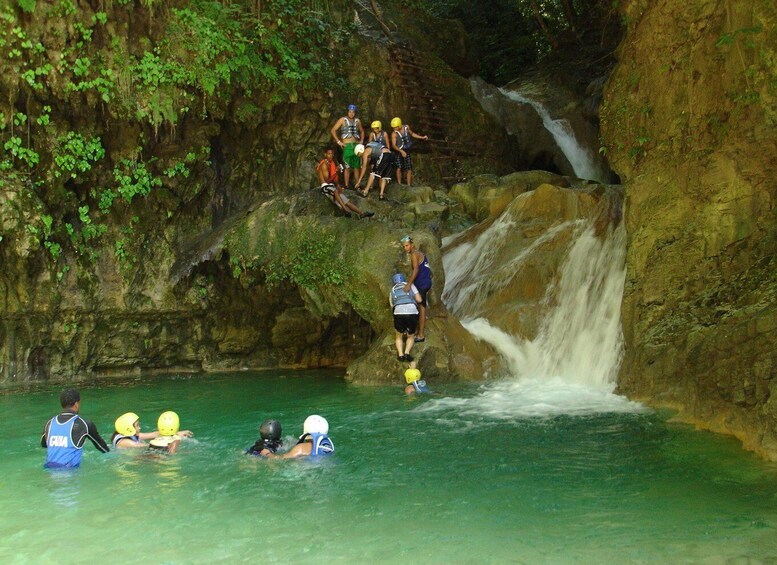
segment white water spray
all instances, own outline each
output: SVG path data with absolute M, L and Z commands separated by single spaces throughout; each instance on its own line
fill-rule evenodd
M 484 109 L 501 121 L 505 105 L 518 104 L 531 106 L 541 119 L 544 127 L 551 134 L 559 148 L 569 162 L 576 176 L 582 179 L 594 180 L 604 184 L 609 183 L 609 174 L 601 165 L 595 157 L 590 148 L 586 148 L 579 143 L 572 127 L 567 119 L 553 119 L 548 110 L 538 101 L 517 92 L 495 87 L 486 83 L 481 79 L 476 77 L 470 80 L 471 90 Z M 509 134 L 518 135 L 518 131 L 511 131 L 509 123 L 504 123 Z
M 496 222 L 470 243 L 458 245 L 443 258 L 450 287 L 443 295 L 450 310 L 461 318 L 464 326 L 475 336 L 491 344 L 505 359 L 513 378 L 488 386 L 477 398 L 441 400 L 425 409 L 455 408 L 459 413 L 476 413 L 501 418 L 605 412 L 630 412 L 642 410 L 640 405 L 613 394 L 617 372 L 623 355 L 623 340 L 620 322 L 620 306 L 625 278 L 625 229 L 622 225 L 606 238 L 598 238 L 588 222 L 581 220 L 556 226 L 541 236 L 525 249 L 514 252 L 513 267 L 504 269 L 501 276 L 516 272 L 515 266 L 544 239 L 551 238 L 565 228 L 574 230 L 575 236 L 556 282 L 546 293 L 547 311 L 535 340 L 522 339 L 493 326 L 484 317 L 478 317 L 478 306 L 493 289 L 493 285 L 478 273 L 492 273 L 495 253 L 487 248 L 501 245 L 495 237 L 509 220 L 500 217 L 501 222 Z

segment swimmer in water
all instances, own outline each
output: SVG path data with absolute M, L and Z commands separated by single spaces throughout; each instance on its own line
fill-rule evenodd
M 159 436 L 149 442 L 150 449 L 158 451 L 165 451 L 170 454 L 175 454 L 182 438 L 192 437 L 192 432 L 188 430 L 179 431 L 180 423 L 178 415 L 172 411 L 166 411 L 160 415 L 157 424 Z
M 140 425 L 139 416 L 132 412 L 128 412 L 119 417 L 115 422 L 115 432 L 113 433 L 112 440 L 113 447 L 119 449 L 144 448 L 149 447 L 145 440 L 150 440 L 158 438 L 161 433 L 157 430 L 150 432 L 140 432 Z M 191 437 L 192 432 L 188 430 L 178 431 L 178 435 L 184 437 Z
M 425 381 L 421 379 L 421 371 L 416 368 L 416 363 L 412 362 L 409 367 L 404 373 L 405 380 L 407 384 L 404 389 L 405 394 L 410 395 L 418 393 L 424 394 L 425 393 L 431 393 Z
M 335 452 L 334 444 L 328 435 L 329 427 L 327 420 L 319 415 L 311 415 L 305 421 L 303 427 L 303 433 L 299 438 L 298 443 L 289 451 L 280 456 L 270 455 L 270 457 L 287 458 L 311 457 L 323 455 L 329 455 Z
M 281 437 L 282 431 L 282 427 L 280 422 L 276 420 L 267 420 L 261 424 L 259 429 L 260 433 L 260 437 L 253 446 L 246 450 L 246 453 L 255 456 L 266 456 L 276 453 L 283 443 Z

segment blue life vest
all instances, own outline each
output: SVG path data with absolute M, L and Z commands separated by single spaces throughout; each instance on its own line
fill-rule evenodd
M 330 455 L 336 450 L 331 439 L 325 434 L 313 433 L 309 435 L 312 440 L 312 447 L 310 456 Z
M 416 287 L 421 290 L 427 290 L 431 288 L 432 284 L 432 274 L 427 256 L 423 253 L 423 260 L 420 262 L 417 275 L 414 281 Z
M 409 132 L 407 124 L 405 125 L 399 133 L 398 131 L 398 136 L 400 143 L 398 143 L 398 147 L 406 152 L 413 144 L 412 138 Z
M 73 414 L 65 423 L 59 423 L 56 417 L 52 418 L 48 432 L 46 461 L 44 465 L 45 468 L 74 468 L 79 467 L 82 457 L 82 447 L 78 447 L 73 443 L 72 436 L 73 426 L 78 416 Z
M 417 380 L 412 382 L 412 384 L 414 388 L 417 393 L 429 393 L 431 392 L 427 386 L 425 380 Z
M 359 135 L 358 124 L 360 119 L 356 118 L 351 122 L 347 117 L 343 117 L 344 122 L 341 128 L 341 138 L 344 140 L 350 138 L 358 139 Z
M 408 292 L 404 290 L 404 283 L 399 283 L 392 288 L 391 293 L 393 307 L 395 310 L 397 306 L 411 304 L 416 305 L 414 298 Z

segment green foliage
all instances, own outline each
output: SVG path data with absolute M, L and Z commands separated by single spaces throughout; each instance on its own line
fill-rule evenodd
M 252 246 L 247 240 L 253 239 L 248 233 L 236 231 L 235 239 L 228 246 L 232 254 L 230 260 L 233 275 L 237 278 L 254 272 L 262 274 L 267 285 L 274 286 L 286 281 L 301 287 L 311 289 L 318 289 L 324 286 L 342 287 L 348 283 L 354 272 L 352 267 L 341 257 L 342 249 L 335 232 L 330 229 L 311 222 L 280 221 L 266 226 L 258 238 L 258 242 Z
M 58 143 L 54 151 L 54 162 L 57 168 L 54 172 L 55 177 L 67 176 L 73 179 L 78 178 L 79 174 L 90 171 L 93 164 L 103 158 L 105 154 L 100 138 L 94 137 L 87 141 L 81 134 L 71 131 L 59 138 Z
M 162 186 L 161 179 L 153 175 L 147 168 L 145 163 L 141 161 L 134 161 L 127 159 L 122 159 L 120 166 L 116 167 L 113 172 L 115 181 L 118 182 L 117 193 L 125 199 L 127 203 L 131 203 L 136 196 L 146 196 L 152 192 L 153 188 Z
M 17 0 L 19 7 L 24 11 L 30 13 L 34 12 L 36 7 L 37 0 Z

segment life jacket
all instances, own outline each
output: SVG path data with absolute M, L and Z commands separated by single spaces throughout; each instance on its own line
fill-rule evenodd
M 344 122 L 341 128 L 341 139 L 345 140 L 351 138 L 358 139 L 359 133 L 358 125 L 359 121 L 359 118 L 355 118 L 351 122 L 347 116 L 343 118 Z
M 318 170 L 323 162 L 327 162 L 327 174 L 326 182 L 331 183 L 338 183 L 338 173 L 337 166 L 334 161 L 330 161 L 325 158 L 317 164 L 316 170 Z
M 59 423 L 57 417 L 52 418 L 49 427 L 47 439 L 47 450 L 46 461 L 44 465 L 45 468 L 74 468 L 79 467 L 82 457 L 82 448 L 75 445 L 72 439 L 72 430 L 78 416 L 74 413 L 65 423 Z
M 367 147 L 370 147 L 371 149 L 370 159 L 375 163 L 380 162 L 383 152 L 383 145 L 376 141 L 372 141 L 367 144 Z
M 124 439 L 129 439 L 135 443 L 139 443 L 141 441 L 138 435 L 129 436 L 123 435 L 117 433 L 113 438 L 112 443 L 114 448 L 117 448 L 120 441 Z
M 425 381 L 421 379 L 414 381 L 411 383 L 417 393 L 429 393 L 431 392 L 428 388 Z
M 328 435 L 319 433 L 304 433 L 298 440 L 298 445 L 306 442 L 309 438 L 311 441 L 311 451 L 310 456 L 328 455 L 334 453 L 335 449 L 332 441 Z
M 407 151 L 413 144 L 412 138 L 409 132 L 409 129 L 407 125 L 404 125 L 401 130 L 397 132 L 398 136 L 399 143 L 397 145 L 401 150 Z
M 423 260 L 419 263 L 418 272 L 414 281 L 415 286 L 419 289 L 424 290 L 431 288 L 432 284 L 432 275 L 429 262 L 427 256 L 423 253 Z
M 397 306 L 411 304 L 416 305 L 414 298 L 408 292 L 404 290 L 404 283 L 398 283 L 391 289 L 392 304 L 395 311 Z
M 312 447 L 310 456 L 317 456 L 334 454 L 335 448 L 332 441 L 327 434 L 311 433 L 310 437 L 312 440 Z
M 385 132 L 381 131 L 377 136 L 374 132 L 371 132 L 370 137 L 372 140 L 372 142 L 380 144 L 383 148 L 388 148 Z

